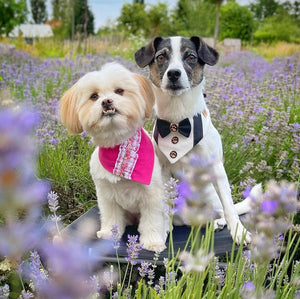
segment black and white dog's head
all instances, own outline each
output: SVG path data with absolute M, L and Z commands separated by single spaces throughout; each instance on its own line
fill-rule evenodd
M 136 63 L 142 68 L 143 68 L 149 64 L 151 80 L 154 85 L 166 92 L 172 96 L 178 96 L 194 87 L 199 85 L 203 79 L 203 70 L 205 64 L 212 65 L 216 64 L 219 56 L 216 50 L 207 45 L 199 36 L 194 36 L 190 38 L 180 37 L 170 37 L 168 38 L 156 37 L 147 45 L 138 50 L 135 54 Z

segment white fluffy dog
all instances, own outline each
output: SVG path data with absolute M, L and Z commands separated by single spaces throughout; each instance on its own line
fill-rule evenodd
M 90 171 L 95 185 L 100 213 L 101 228 L 97 233 L 97 237 L 108 239 L 112 237 L 111 228 L 117 224 L 120 235 L 124 233 L 126 225 L 132 224 L 132 221 L 138 219 L 139 223 L 138 228 L 140 235 L 140 241 L 145 249 L 153 251 L 164 251 L 168 227 L 168 221 L 164 209 L 164 204 L 162 200 L 162 185 L 161 170 L 150 139 L 142 127 L 145 119 L 151 115 L 154 102 L 154 97 L 151 85 L 143 76 L 131 72 L 119 64 L 115 63 L 110 63 L 103 66 L 100 71 L 91 72 L 86 74 L 63 95 L 60 105 L 60 117 L 70 133 L 77 134 L 84 130 L 91 136 L 96 148 L 92 155 L 90 162 Z

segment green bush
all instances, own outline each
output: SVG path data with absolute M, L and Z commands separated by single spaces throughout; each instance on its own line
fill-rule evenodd
M 266 43 L 281 41 L 292 42 L 296 42 L 300 40 L 300 29 L 298 25 L 294 21 L 286 12 L 285 14 L 281 14 L 275 15 L 271 17 L 266 18 L 259 28 L 254 34 L 254 40 L 258 42 L 268 42 Z
M 245 6 L 241 6 L 235 2 L 229 2 L 221 7 L 220 18 L 220 27 L 219 31 L 220 33 L 219 37 L 221 40 L 225 38 L 239 38 L 246 41 L 250 41 L 255 28 L 255 24 L 253 16 L 249 9 Z

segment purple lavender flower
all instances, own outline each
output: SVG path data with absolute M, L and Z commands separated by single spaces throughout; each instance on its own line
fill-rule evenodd
M 119 231 L 118 225 L 114 224 L 111 230 L 112 234 L 112 238 L 114 242 L 114 249 L 118 249 L 120 246 L 120 239 L 121 237 Z
M 198 155 L 190 155 L 192 156 L 183 158 L 189 166 L 185 171 L 184 175 L 179 173 L 182 181 L 177 188 L 177 192 L 178 194 L 176 204 L 181 216 L 186 223 L 197 226 L 203 225 L 212 219 L 216 215 L 209 199 L 211 195 L 210 192 L 211 189 L 206 187 L 216 179 L 214 174 L 211 172 L 212 164 L 216 162 L 213 158 L 210 160 L 202 160 Z
M 7 284 L 3 285 L 5 286 L 0 286 L 0 298 L 7 299 L 5 298 L 9 298 L 10 290 L 9 285 Z
M 260 206 L 261 206 L 261 210 L 265 213 L 270 214 L 274 214 L 277 209 L 279 205 L 278 201 L 274 200 L 269 200 L 267 199 L 262 202 Z
M 138 244 L 138 235 L 128 235 L 128 240 L 126 244 L 127 246 L 127 252 L 128 256 L 127 256 L 126 260 L 133 265 L 136 265 L 137 263 L 136 259 L 138 258 L 139 254 L 142 249 L 143 245 L 142 244 Z
M 246 292 L 251 292 L 255 291 L 255 285 L 250 280 L 246 282 L 243 284 L 243 287 Z
M 27 299 L 34 298 L 34 294 L 29 291 L 25 291 L 23 289 L 19 298 L 22 299 Z
M 143 278 L 144 278 L 149 274 L 150 266 L 152 265 L 151 262 L 148 262 L 142 261 L 140 267 L 138 267 L 139 275 Z
M 51 190 L 48 194 L 47 198 L 48 200 L 48 204 L 49 208 L 52 213 L 56 212 L 59 208 L 58 201 L 58 196 L 56 192 L 52 191 Z

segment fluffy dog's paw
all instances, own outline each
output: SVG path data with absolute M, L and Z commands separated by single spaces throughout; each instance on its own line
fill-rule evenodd
M 143 244 L 143 249 L 150 250 L 148 251 L 160 252 L 164 251 L 166 248 L 165 244 L 163 243 L 147 243 L 149 244 L 145 243 L 147 244 Z
M 226 221 L 225 218 L 218 218 L 220 219 L 215 219 L 214 222 L 214 229 L 215 231 L 219 231 L 223 229 L 226 225 Z
M 112 232 L 108 230 L 101 230 L 96 233 L 98 238 L 101 239 L 112 239 Z

